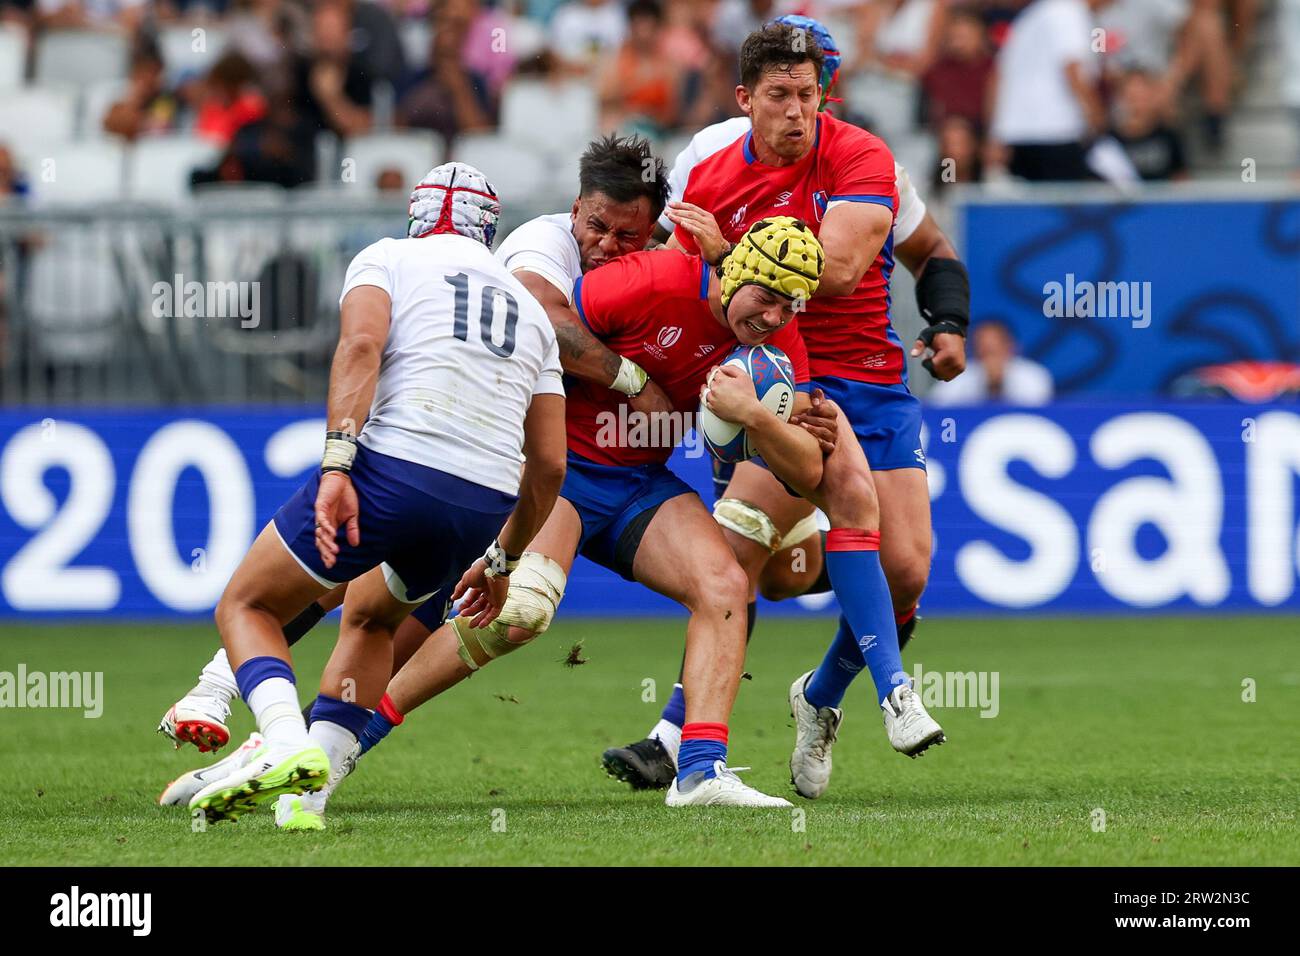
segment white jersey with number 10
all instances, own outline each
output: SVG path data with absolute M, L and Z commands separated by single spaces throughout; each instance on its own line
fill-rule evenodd
M 449 473 L 472 482 L 514 495 L 518 492 L 523 442 L 523 424 L 533 394 L 564 394 L 555 332 L 542 307 L 480 242 L 449 233 L 424 238 L 383 239 L 360 252 L 349 266 L 341 299 L 357 286 L 375 286 L 391 297 L 391 320 L 374 399 L 358 441 L 371 450 Z

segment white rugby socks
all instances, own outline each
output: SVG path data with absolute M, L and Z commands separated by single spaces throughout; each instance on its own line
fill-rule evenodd
M 311 742 L 303 719 L 295 685 L 288 679 L 281 677 L 268 677 L 258 683 L 249 695 L 247 703 L 256 718 L 259 729 L 268 743 L 274 745 L 285 745 L 303 748 L 309 746 Z
M 199 696 L 215 698 L 228 707 L 231 700 L 239 694 L 238 687 L 224 647 L 222 647 L 204 667 L 197 683 L 186 696 Z

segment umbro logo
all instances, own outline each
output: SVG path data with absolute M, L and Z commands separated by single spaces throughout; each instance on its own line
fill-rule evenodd
M 773 208 L 777 208 L 788 205 L 793 195 L 793 193 L 789 191 L 785 191 L 778 195 L 777 200 Z
M 709 355 L 715 350 L 715 346 L 712 344 L 703 344 L 695 351 L 695 356 L 702 357 Z

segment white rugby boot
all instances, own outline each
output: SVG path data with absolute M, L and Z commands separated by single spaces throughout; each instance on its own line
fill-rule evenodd
M 157 800 L 161 806 L 187 805 L 194 796 L 205 787 L 241 768 L 251 759 L 252 755 L 263 743 L 263 737 L 255 731 L 235 752 L 209 766 L 189 771 L 170 783 Z
M 172 740 L 178 750 L 184 743 L 192 743 L 202 752 L 213 752 L 225 746 L 229 741 L 230 734 L 225 722 L 230 717 L 230 708 L 227 702 L 215 697 L 200 695 L 191 692 L 172 705 L 162 718 L 157 730 Z
M 807 701 L 804 691 L 814 672 L 810 671 L 795 679 L 789 690 L 790 713 L 796 722 L 796 743 L 790 759 L 791 780 L 798 794 L 809 799 L 815 799 L 823 795 L 828 786 L 832 768 L 831 750 L 843 718 L 843 710 L 833 707 L 816 708 Z
M 299 830 L 323 830 L 325 826 L 325 810 L 327 802 L 344 778 L 352 772 L 361 753 L 359 742 L 348 755 L 336 766 L 332 767 L 328 781 L 322 789 L 314 793 L 305 793 L 301 795 L 285 794 L 278 798 L 275 808 L 275 823 L 278 828 L 288 831 Z
M 750 769 L 744 767 L 730 768 L 721 760 L 715 760 L 713 767 L 716 776 L 706 779 L 702 771 L 688 775 L 686 787 L 680 786 L 678 779 L 674 779 L 668 791 L 665 802 L 669 807 L 701 806 L 789 807 L 793 805 L 786 799 L 765 794 L 745 784 L 737 775 L 737 771 Z
M 183 743 L 192 743 L 202 752 L 217 751 L 229 742 L 229 733 L 226 722 L 230 714 L 230 701 L 238 695 L 238 685 L 224 648 L 220 648 L 203 668 L 196 685 L 168 710 L 157 729 L 171 740 L 178 749 Z
M 897 686 L 881 704 L 885 729 L 894 749 L 910 757 L 920 756 L 928 747 L 944 743 L 946 739 L 941 727 L 927 712 L 909 682 Z

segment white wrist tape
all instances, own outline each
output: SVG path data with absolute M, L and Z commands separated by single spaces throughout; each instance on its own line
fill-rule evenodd
M 328 432 L 325 443 L 325 448 L 321 464 L 322 471 L 336 471 L 350 472 L 355 458 L 357 445 L 355 437 L 349 436 L 341 432 Z
M 483 557 L 486 564 L 485 573 L 486 577 L 508 576 L 519 566 L 520 556 L 511 557 L 495 539 L 485 553 Z
M 649 377 L 645 370 L 624 356 L 621 361 L 619 370 L 610 388 L 631 397 L 639 395 L 644 389 Z

